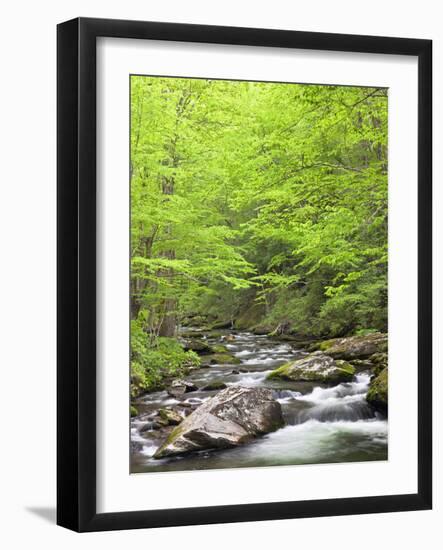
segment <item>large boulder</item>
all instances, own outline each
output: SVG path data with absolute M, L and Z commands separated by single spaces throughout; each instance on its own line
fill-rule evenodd
M 366 398 L 368 403 L 376 410 L 386 415 L 388 411 L 388 369 L 384 368 L 378 375 L 371 380 L 369 388 L 367 394 Z
M 235 386 L 221 391 L 198 407 L 192 414 L 187 417 L 174 429 L 154 455 L 156 459 L 202 450 L 226 448 L 240 445 L 248 442 L 260 435 L 275 431 L 284 425 L 282 414 L 281 405 L 273 398 L 271 390 L 264 388 L 250 388 Z
M 350 337 L 333 339 L 322 342 L 318 345 L 319 349 L 331 357 L 348 360 L 359 358 L 366 358 L 377 353 L 386 353 L 388 345 L 388 334 L 376 332 L 361 336 L 354 336 Z
M 311 381 L 329 383 L 338 383 L 352 380 L 355 373 L 355 368 L 350 364 L 342 360 L 337 360 L 320 352 L 316 352 L 302 358 L 284 365 L 272 371 L 267 377 L 269 379 L 277 378 L 285 380 L 296 381 Z

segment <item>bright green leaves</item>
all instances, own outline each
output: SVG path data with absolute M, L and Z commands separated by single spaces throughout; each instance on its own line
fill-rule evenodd
M 270 323 L 289 322 L 294 330 L 311 334 L 341 333 L 367 327 L 386 328 L 387 286 L 387 89 L 220 81 L 135 76 L 131 78 L 131 216 L 132 292 L 145 323 L 154 329 L 172 311 L 178 319 L 196 311 L 233 319 L 256 302 L 266 305 L 265 313 Z

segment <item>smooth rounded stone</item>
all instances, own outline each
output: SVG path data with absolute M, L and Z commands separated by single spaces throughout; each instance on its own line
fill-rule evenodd
M 269 379 L 280 379 L 298 382 L 307 382 L 312 381 L 328 383 L 337 383 L 351 381 L 355 373 L 355 368 L 350 364 L 344 361 L 334 359 L 320 352 L 316 352 L 307 356 L 292 362 L 290 362 L 272 371 L 267 377 Z
M 368 391 L 366 397 L 367 402 L 377 411 L 387 415 L 388 411 L 388 369 L 384 368 L 380 373 L 371 380 Z
M 231 373 L 231 374 L 236 375 L 240 374 L 240 371 L 237 369 L 233 369 Z
M 167 393 L 171 396 L 176 398 L 180 397 L 186 393 L 187 393 L 199 390 L 197 386 L 191 382 L 184 380 L 175 380 L 167 390 Z
M 203 392 L 204 391 L 210 391 L 221 390 L 227 388 L 227 386 L 224 382 L 219 380 L 216 380 L 211 382 L 205 386 L 201 388 Z
M 163 408 L 158 411 L 160 417 L 164 420 L 170 425 L 178 425 L 183 419 L 183 417 L 177 412 L 171 409 L 170 409 Z
M 388 345 L 388 334 L 376 332 L 361 336 L 355 336 L 324 341 L 319 344 L 319 349 L 334 358 L 346 359 L 347 360 L 359 358 L 367 358 L 372 355 L 378 353 L 386 353 Z
M 249 442 L 258 436 L 277 430 L 284 425 L 281 406 L 279 402 L 274 399 L 271 390 L 264 388 L 249 388 L 237 386 L 224 389 L 198 407 L 194 412 L 183 420 L 170 434 L 153 456 L 157 459 L 196 451 L 225 448 L 236 446 Z

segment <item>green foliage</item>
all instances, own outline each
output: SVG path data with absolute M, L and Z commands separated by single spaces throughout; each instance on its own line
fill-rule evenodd
M 211 320 L 229 321 L 238 326 L 268 325 L 278 330 L 322 337 L 356 333 L 365 329 L 387 330 L 387 89 L 373 88 L 219 81 L 178 78 L 133 76 L 131 80 L 131 289 L 132 318 L 150 343 L 148 360 L 140 361 L 141 350 L 135 351 L 134 373 L 149 372 L 149 379 L 156 380 L 156 370 L 165 368 L 158 356 L 162 337 L 174 338 L 178 323 L 198 315 Z M 138 349 L 137 337 L 132 339 L 133 352 Z
M 164 380 L 171 377 L 181 376 L 187 373 L 189 368 L 198 366 L 200 363 L 199 357 L 192 351 L 185 352 L 178 342 L 175 339 L 158 337 L 152 342 L 148 335 L 143 331 L 137 322 L 131 321 L 131 391 L 134 396 L 142 391 L 149 391 L 162 387 Z

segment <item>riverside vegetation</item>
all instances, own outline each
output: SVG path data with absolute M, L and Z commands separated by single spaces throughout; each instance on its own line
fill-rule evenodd
M 144 471 L 386 459 L 387 453 L 387 89 L 131 76 L 131 397 L 132 471 Z

